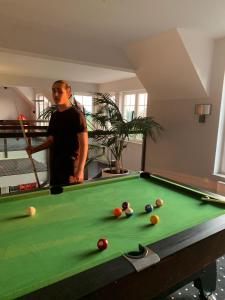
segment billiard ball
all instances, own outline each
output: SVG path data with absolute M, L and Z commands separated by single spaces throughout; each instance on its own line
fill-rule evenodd
M 157 207 L 159 207 L 163 206 L 164 202 L 162 199 L 158 198 L 159 199 L 156 199 L 155 203 Z
M 146 213 L 148 213 L 152 212 L 154 208 L 153 209 L 153 205 L 149 204 L 147 204 L 146 206 L 145 204 L 145 209 Z
M 30 216 L 35 216 L 36 212 L 36 208 L 34 207 L 28 207 L 27 210 L 27 215 Z
M 122 209 L 125 210 L 130 206 L 129 202 L 126 201 L 122 203 Z
M 120 208 L 115 208 L 113 212 L 114 216 L 116 217 L 120 217 L 122 214 L 122 209 Z
M 128 218 L 129 217 L 133 215 L 133 209 L 129 207 L 125 210 L 125 213 Z
M 103 238 L 101 239 L 99 239 L 97 243 L 97 246 L 99 250 L 105 250 L 108 246 L 108 240 Z
M 155 224 L 159 223 L 160 219 L 159 216 L 155 215 L 152 215 L 150 218 L 150 220 L 151 224 L 155 225 Z

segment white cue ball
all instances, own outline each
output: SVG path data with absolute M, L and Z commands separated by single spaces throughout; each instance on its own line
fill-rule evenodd
M 31 207 L 27 208 L 27 214 L 30 216 L 35 216 L 36 212 L 36 208 L 34 207 Z

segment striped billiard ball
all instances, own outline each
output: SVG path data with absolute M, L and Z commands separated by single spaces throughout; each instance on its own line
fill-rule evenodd
M 129 207 L 125 210 L 125 213 L 128 218 L 129 217 L 133 215 L 133 209 Z

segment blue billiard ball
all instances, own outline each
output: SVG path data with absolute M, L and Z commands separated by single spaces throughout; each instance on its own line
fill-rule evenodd
M 145 209 L 146 213 L 151 213 L 152 212 L 154 208 L 153 209 L 153 205 L 149 204 L 147 204 L 146 206 L 145 204 Z

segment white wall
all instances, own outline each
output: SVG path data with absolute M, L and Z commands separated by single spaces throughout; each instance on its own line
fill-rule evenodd
M 122 91 L 142 90 L 144 89 L 143 85 L 139 79 L 135 76 L 135 77 L 130 79 L 120 80 L 103 84 L 101 84 L 98 86 L 99 92 L 113 92 L 118 93 Z
M 32 103 L 35 98 L 35 93 L 33 88 L 29 87 L 17 86 L 18 87 L 14 87 L 14 88 L 19 95 L 24 98 L 24 100 Z
M 180 36 L 180 33 L 175 29 L 162 33 L 156 36 L 129 45 L 126 50 L 128 56 L 136 69 L 136 73 L 146 90 L 151 91 L 151 96 L 155 99 L 176 99 L 199 98 L 207 97 L 207 94 L 189 55 L 188 50 L 185 46 Z
M 27 119 L 32 119 L 33 114 L 32 113 L 34 107 L 32 103 L 25 102 L 24 99 L 20 96 L 18 94 L 14 89 L 14 88 L 9 87 L 6 89 L 2 87 L 0 87 L 0 119 L 3 120 L 14 120 L 18 118 L 18 114 L 20 114 L 21 113 L 25 115 Z M 17 110 L 18 107 L 18 112 Z
M 51 99 L 51 87 L 55 80 L 46 79 L 40 78 L 36 78 L 29 76 L 20 76 L 12 74 L 2 74 L 1 72 L 0 77 L 1 86 L 16 87 L 18 86 L 31 88 L 34 90 L 34 94 L 39 93 L 43 93 L 50 101 Z M 76 82 L 70 82 L 71 85 L 73 89 L 73 91 L 80 92 L 95 92 L 99 89 L 98 88 L 97 84 L 86 83 Z
M 220 193 L 225 189 L 221 189 L 217 183 L 217 180 L 225 180 L 214 175 L 214 168 L 218 128 L 223 86 L 225 63 L 225 39 L 220 39 L 215 41 L 210 81 L 209 98 L 179 100 L 175 99 L 171 100 L 150 99 L 149 114 L 153 114 L 164 127 L 165 131 L 162 137 L 156 145 L 148 140 L 147 147 L 146 169 L 164 175 L 169 175 L 174 178 L 180 178 L 185 182 L 215 190 L 218 188 Z M 194 105 L 197 103 L 212 103 L 212 111 L 211 115 L 207 117 L 205 123 L 198 123 L 197 116 L 194 115 Z
M 132 142 L 128 142 L 127 148 L 123 151 L 123 155 L 122 160 L 123 158 L 123 164 L 124 168 L 131 170 L 141 171 L 142 170 L 141 166 L 142 158 L 142 143 Z
M 148 141 L 146 155 L 146 167 L 148 170 L 155 169 L 162 171 L 172 171 L 176 173 L 180 173 L 189 174 L 193 176 L 206 177 L 210 177 L 212 173 L 212 163 L 209 157 L 209 153 L 212 153 L 214 149 L 214 133 L 212 130 L 215 115 L 213 111 L 211 116 L 206 117 L 206 123 L 199 123 L 198 118 L 194 113 L 196 103 L 207 103 L 212 102 L 207 99 L 158 100 L 150 99 L 149 111 L 149 115 L 153 115 L 160 124 L 164 127 L 164 131 L 159 139 L 157 143 L 155 143 Z
M 213 39 L 200 32 L 197 32 L 192 30 L 188 30 L 183 28 L 179 28 L 178 31 L 183 42 L 194 65 L 200 79 L 209 96 L 210 90 L 210 84 L 211 68 L 213 55 L 214 43 Z
M 152 116 L 164 127 L 165 131 L 159 141 L 155 144 L 148 139 L 146 153 L 146 162 L 145 169 L 163 175 L 167 175 L 170 177 L 187 183 L 212 189 L 216 189 L 216 182 L 218 178 L 213 175 L 220 107 L 225 66 L 225 39 L 219 40 L 214 43 L 212 40 L 201 37 L 196 41 L 196 36 L 187 31 L 177 30 L 171 30 L 155 37 L 144 40 L 129 46 L 127 49 L 127 53 L 137 70 L 137 75 L 147 91 L 149 95 L 148 110 L 148 115 Z M 212 103 L 212 114 L 206 118 L 206 123 L 199 123 L 197 117 L 194 113 L 195 104 L 200 103 Z M 205 45 L 205 51 L 203 45 Z

